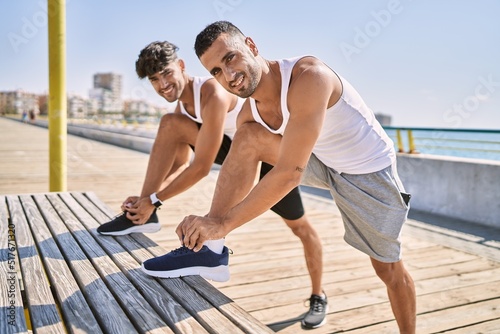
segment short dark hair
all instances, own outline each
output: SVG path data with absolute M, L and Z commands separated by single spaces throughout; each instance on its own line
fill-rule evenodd
M 169 64 L 177 59 L 177 55 L 178 47 L 170 42 L 164 41 L 165 42 L 156 41 L 151 43 L 142 49 L 136 62 L 136 74 L 142 79 L 163 70 Z
M 218 21 L 209 25 L 201 32 L 197 35 L 195 43 L 195 49 L 196 55 L 200 58 L 213 43 L 221 34 L 226 33 L 232 36 L 241 35 L 239 36 L 245 37 L 243 33 L 236 26 L 231 23 L 227 21 Z

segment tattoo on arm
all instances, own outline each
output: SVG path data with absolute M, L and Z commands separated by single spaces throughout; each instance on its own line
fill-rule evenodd
M 301 173 L 304 171 L 304 168 L 298 166 L 294 169 L 297 171 Z

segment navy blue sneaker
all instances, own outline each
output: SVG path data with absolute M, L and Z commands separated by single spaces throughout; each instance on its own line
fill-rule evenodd
M 143 262 L 142 269 L 147 275 L 164 278 L 172 278 L 193 275 L 199 275 L 206 279 L 221 282 L 229 281 L 230 276 L 228 266 L 229 250 L 225 245 L 221 254 L 215 253 L 204 245 L 199 252 L 195 252 L 183 246 L 168 253 L 162 256 L 156 257 Z
M 156 208 L 145 224 L 141 225 L 134 224 L 131 220 L 126 217 L 126 212 L 122 212 L 122 213 L 116 216 L 110 221 L 101 225 L 97 228 L 97 232 L 103 235 L 109 235 L 113 236 L 126 235 L 132 233 L 151 233 L 158 232 L 161 228 L 157 214 L 156 215 Z

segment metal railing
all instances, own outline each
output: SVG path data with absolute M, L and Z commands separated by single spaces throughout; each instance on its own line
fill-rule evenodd
M 386 126 L 384 128 L 389 135 L 394 140 L 396 150 L 401 153 L 421 153 L 453 156 L 473 158 L 493 160 L 500 160 L 500 130 L 460 129 L 438 128 L 397 127 L 396 127 Z

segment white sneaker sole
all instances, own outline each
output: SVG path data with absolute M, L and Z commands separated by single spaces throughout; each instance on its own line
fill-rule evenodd
M 142 263 L 141 267 L 143 271 L 147 274 L 151 276 L 163 278 L 176 278 L 186 276 L 195 275 L 199 275 L 206 279 L 219 282 L 225 282 L 229 280 L 230 276 L 228 266 L 223 265 L 216 267 L 200 267 L 202 266 L 185 268 L 175 270 L 167 271 L 157 271 L 147 270 Z
M 315 329 L 320 327 L 326 324 L 327 320 L 326 316 L 328 313 L 329 310 L 328 305 L 328 303 L 325 309 L 325 317 L 322 321 L 322 322 L 316 325 L 311 326 L 307 326 L 304 321 L 303 319 L 301 323 L 301 324 L 304 328 L 311 329 Z
M 100 234 L 105 235 L 116 236 L 127 235 L 133 233 L 153 233 L 157 232 L 161 229 L 161 225 L 158 221 L 158 223 L 150 223 L 142 225 L 137 225 L 121 231 L 105 232 L 99 232 Z

